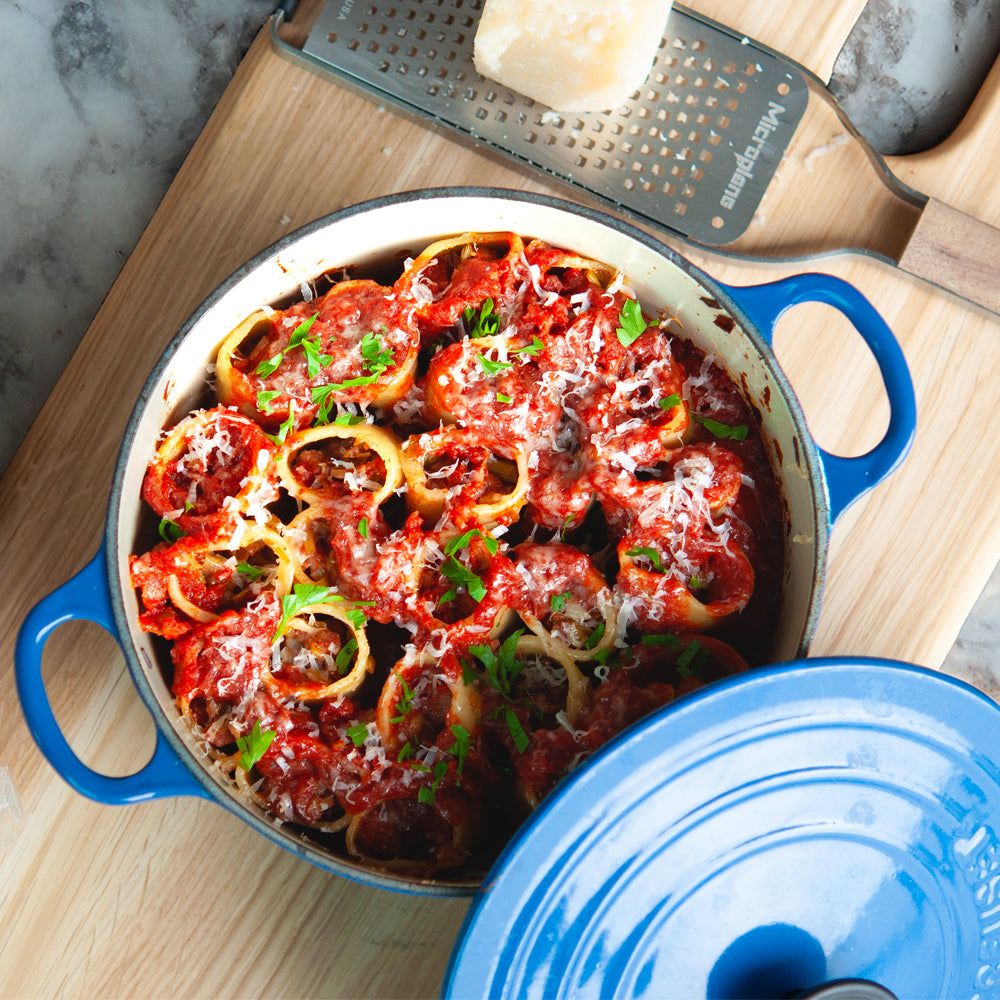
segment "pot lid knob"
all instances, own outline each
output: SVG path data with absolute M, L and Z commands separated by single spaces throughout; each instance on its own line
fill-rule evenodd
M 792 1000 L 899 1000 L 895 995 L 877 983 L 864 979 L 846 978 L 831 981 L 802 993 L 797 994 Z
M 819 941 L 801 928 L 782 922 L 759 926 L 731 943 L 718 958 L 707 976 L 705 995 L 707 1000 L 776 1000 L 898 1000 L 895 994 L 872 980 L 858 976 L 830 978 L 827 958 Z

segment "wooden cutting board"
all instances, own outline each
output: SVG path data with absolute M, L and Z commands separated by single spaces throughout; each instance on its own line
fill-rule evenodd
M 115 455 L 131 408 L 144 379 L 178 326 L 214 285 L 262 247 L 316 217 L 367 198 L 413 188 L 471 183 L 545 192 L 546 186 L 401 119 L 275 56 L 264 33 L 254 44 L 0 485 L 0 546 L 8 572 L 0 618 L 0 765 L 8 768 L 24 809 L 9 844 L 0 840 L 0 997 L 423 997 L 436 996 L 467 902 L 395 896 L 336 879 L 264 842 L 231 814 L 205 802 L 184 798 L 124 808 L 94 804 L 71 791 L 42 759 L 28 736 L 13 693 L 12 660 L 15 632 L 32 604 L 80 569 L 98 548 Z M 896 331 L 913 370 L 920 414 L 916 447 L 901 470 L 843 517 L 834 530 L 826 599 L 813 652 L 882 655 L 938 666 L 1000 555 L 1000 490 L 993 488 L 1000 457 L 994 404 L 1000 382 L 1000 322 L 870 259 L 842 256 L 808 265 L 843 277 L 860 287 Z M 153 732 L 113 641 L 94 625 L 61 626 L 46 650 L 44 671 L 57 719 L 86 763 L 107 774 L 128 774 L 152 752 Z M 873 365 L 844 321 L 820 307 L 803 306 L 782 321 L 776 345 L 821 445 L 847 454 L 864 450 L 878 439 L 887 414 Z M 1000 130 L 1000 77 L 995 71 L 960 130 L 942 148 L 892 165 L 908 184 L 1000 225 L 1000 178 L 993 169 L 994 137 Z M 825 77 L 864 0 L 773 5 L 769 0 L 698 0 L 690 5 L 792 56 Z M 763 281 L 805 268 L 791 265 L 746 265 L 673 244 L 719 278 L 735 284 Z M 824 191 L 800 205 L 803 215 L 824 212 Z

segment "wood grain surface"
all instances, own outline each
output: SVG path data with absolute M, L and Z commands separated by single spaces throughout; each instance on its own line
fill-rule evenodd
M 1000 260 L 1000 230 L 990 226 L 934 199 L 930 199 L 920 214 L 920 218 L 899 261 L 899 266 L 909 273 L 951 290 L 1000 314 L 1000 283 L 997 265 Z
M 468 903 L 396 895 L 347 883 L 281 851 L 224 810 L 201 800 L 176 799 L 122 807 L 98 805 L 74 793 L 49 767 L 30 740 L 13 691 L 14 635 L 31 606 L 82 567 L 97 552 L 118 444 L 143 381 L 174 332 L 214 285 L 262 247 L 320 215 L 367 198 L 415 188 L 473 183 L 545 192 L 546 186 L 394 115 L 275 56 L 265 35 L 257 39 L 0 484 L 0 545 L 9 569 L 0 616 L 0 765 L 7 766 L 24 808 L 10 843 L 0 844 L 0 997 L 435 997 Z M 844 514 L 834 530 L 824 607 L 813 651 L 887 656 L 938 666 L 1000 554 L 1000 493 L 994 485 L 1000 454 L 995 412 L 1000 373 L 1000 320 L 869 257 L 840 255 L 797 265 L 747 264 L 668 242 L 725 282 L 751 284 L 808 268 L 834 273 L 858 285 L 896 331 L 913 371 L 920 415 L 915 449 L 896 475 Z M 82 760 L 106 774 L 129 774 L 151 754 L 154 733 L 113 640 L 94 624 L 61 625 L 45 650 L 44 674 L 57 719 Z M 845 321 L 825 307 L 800 305 L 781 321 L 775 345 L 822 446 L 855 455 L 879 439 L 888 413 L 874 365 Z M 995 71 L 963 124 L 941 148 L 890 164 L 906 183 L 994 226 L 1000 222 L 1000 176 L 993 168 L 993 138 L 1000 130 L 1000 82 Z M 691 6 L 785 52 L 825 77 L 864 0 L 817 0 L 791 5 L 762 0 L 700 0 Z M 804 219 L 830 215 L 824 190 L 797 206 Z

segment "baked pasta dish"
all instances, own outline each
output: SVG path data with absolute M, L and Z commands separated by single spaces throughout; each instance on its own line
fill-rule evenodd
M 151 509 L 149 535 L 129 561 L 143 629 L 162 637 L 176 706 L 218 768 L 260 808 L 333 850 L 379 868 L 426 876 L 482 872 L 527 814 L 587 756 L 638 718 L 713 679 L 763 663 L 775 629 L 783 575 L 784 509 L 755 412 L 714 357 L 693 345 L 669 312 L 650 316 L 616 268 L 513 233 L 468 234 L 434 243 L 392 275 L 327 274 L 302 289 L 300 298 L 248 316 L 219 346 L 210 398 L 163 432 L 145 475 L 142 496 Z

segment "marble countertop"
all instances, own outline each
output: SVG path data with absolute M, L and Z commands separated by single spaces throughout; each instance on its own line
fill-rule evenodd
M 0 32 L 8 41 L 0 67 L 3 112 L 0 118 L 0 295 L 5 304 L 0 323 L 0 472 L 4 469 L 70 357 L 225 88 L 250 42 L 275 6 L 275 0 L 161 0 L 137 5 L 123 0 L 0 0 Z
M 0 121 L 0 293 L 5 304 L 0 321 L 0 471 L 4 469 L 67 362 L 227 84 L 244 51 L 276 5 L 275 0 L 154 0 L 141 5 L 119 0 L 0 0 L 0 31 L 9 41 L 0 68 L 4 108 Z M 875 74 L 902 76 L 903 51 L 887 43 L 889 25 L 898 37 L 916 38 L 930 15 L 947 20 L 955 34 L 954 53 L 968 36 L 977 39 L 974 55 L 985 73 L 996 54 L 996 0 L 870 0 L 865 16 L 846 46 L 831 86 L 846 104 L 864 114 L 865 82 Z M 945 669 L 993 693 L 1000 673 L 1000 571 L 988 585 L 945 664 Z M 957 98 L 945 76 L 947 59 L 936 68 L 935 87 L 909 88 L 899 83 L 897 112 L 886 116 L 883 102 L 870 139 L 888 153 L 893 142 L 912 142 L 917 117 L 923 124 L 942 108 L 953 114 Z

